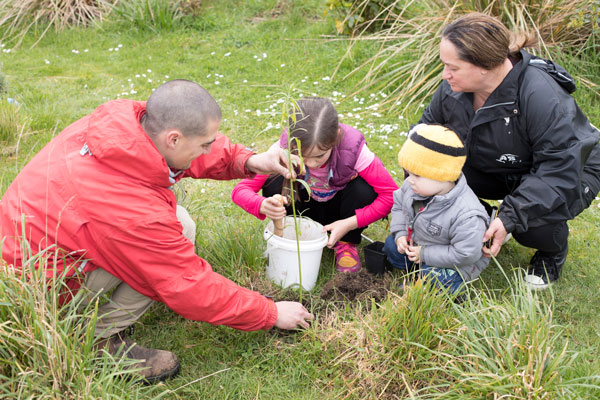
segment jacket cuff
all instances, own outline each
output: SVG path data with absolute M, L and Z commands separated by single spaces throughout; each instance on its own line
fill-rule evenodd
M 247 166 L 247 162 L 250 157 L 256 154 L 255 152 L 247 148 L 245 148 L 242 152 L 242 153 L 238 159 L 240 164 L 243 166 L 243 172 L 246 178 L 254 178 L 256 174 L 248 169 Z
M 278 316 L 278 312 L 275 303 L 272 299 L 266 298 L 268 299 L 267 306 L 268 308 L 267 313 L 267 317 L 265 325 L 263 328 L 264 330 L 268 330 L 272 328 L 275 324 Z
M 510 233 L 514 231 L 516 226 L 514 222 L 508 218 L 506 215 L 500 214 L 499 213 L 498 217 L 501 221 L 502 222 L 507 233 Z
M 401 231 L 397 231 L 394 235 L 394 241 L 396 241 L 399 237 L 404 236 L 408 236 L 408 231 L 400 230 Z

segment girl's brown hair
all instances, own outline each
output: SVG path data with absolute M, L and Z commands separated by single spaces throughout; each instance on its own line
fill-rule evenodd
M 322 150 L 327 150 L 335 146 L 339 141 L 339 125 L 338 114 L 330 100 L 318 97 L 307 97 L 299 100 L 295 103 L 298 107 L 295 111 L 295 122 L 291 116 L 289 120 L 290 138 L 297 138 L 300 142 L 302 151 L 316 147 Z M 283 180 L 282 195 L 288 197 L 288 205 L 290 198 L 290 183 L 288 179 Z M 298 194 L 300 189 L 299 183 L 295 182 L 294 187 L 295 197 L 296 201 L 300 201 Z M 297 147 L 296 140 L 291 140 L 291 147 L 290 151 L 297 153 Z
M 490 70 L 502 64 L 508 56 L 515 56 L 522 48 L 535 46 L 537 42 L 536 36 L 528 32 L 513 33 L 499 20 L 489 15 L 473 12 L 460 17 L 443 29 L 442 38 L 449 40 L 456 48 L 460 59 L 482 68 Z
M 310 148 L 316 147 L 322 150 L 327 150 L 335 146 L 338 142 L 338 133 L 339 127 L 338 114 L 330 100 L 319 97 L 308 97 L 300 99 L 296 103 L 298 108 L 295 112 L 295 123 L 290 116 L 289 125 L 292 138 L 296 138 L 300 141 L 302 149 L 306 150 Z M 292 147 L 295 147 L 296 141 L 292 141 Z

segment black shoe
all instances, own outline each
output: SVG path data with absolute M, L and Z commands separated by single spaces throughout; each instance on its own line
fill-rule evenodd
M 558 280 L 562 267 L 566 259 L 568 252 L 568 245 L 562 252 L 550 254 L 538 250 L 531 259 L 528 274 L 524 277 L 525 283 L 528 287 L 534 290 L 541 289 L 545 289 Z

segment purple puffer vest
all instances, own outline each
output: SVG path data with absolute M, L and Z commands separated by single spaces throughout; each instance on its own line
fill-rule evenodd
M 353 127 L 339 123 L 341 139 L 339 144 L 333 147 L 329 162 L 329 185 L 332 190 L 342 190 L 357 174 L 355 167 L 357 159 L 363 146 L 366 142 L 362 133 Z M 280 146 L 287 149 L 287 130 L 284 130 L 280 139 Z

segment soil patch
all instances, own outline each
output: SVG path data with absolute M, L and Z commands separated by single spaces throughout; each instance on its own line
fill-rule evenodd
M 338 273 L 328 282 L 323 287 L 320 296 L 324 300 L 345 302 L 352 301 L 358 301 L 372 298 L 379 302 L 385 298 L 391 283 L 387 273 L 382 277 L 375 276 L 363 268 L 359 272 L 353 273 Z

